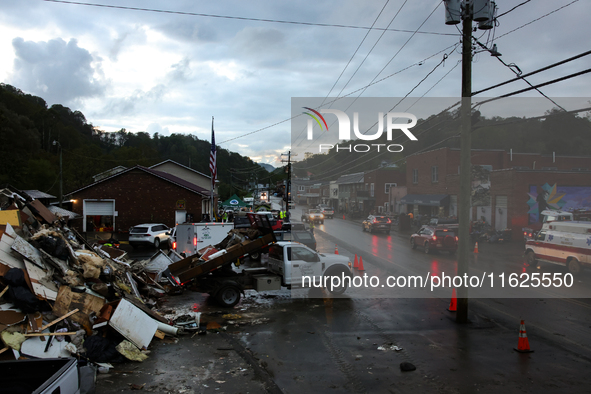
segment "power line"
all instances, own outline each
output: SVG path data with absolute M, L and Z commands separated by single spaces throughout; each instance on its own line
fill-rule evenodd
M 79 5 L 96 7 L 137 11 L 171 14 L 213 18 L 228 19 L 273 23 L 298 25 L 341 28 L 354 29 L 370 30 L 371 27 L 339 24 L 332 24 L 294 21 L 246 17 L 223 15 L 190 12 L 134 7 L 90 3 L 60 0 L 43 0 L 41 1 L 74 5 Z M 373 28 L 379 30 L 408 33 L 414 33 L 410 30 L 396 29 Z M 456 36 L 456 34 L 433 32 L 417 32 L 422 34 L 452 36 Z
M 340 97 L 336 98 L 332 101 L 328 102 L 331 103 L 354 94 L 370 86 L 377 84 L 398 74 L 414 66 L 422 64 L 427 60 L 457 45 L 458 44 L 453 44 L 434 54 L 426 58 L 421 61 L 414 63 L 400 70 L 385 77 L 349 93 Z M 291 117 L 275 123 L 271 125 L 246 133 L 242 135 L 225 140 L 216 144 L 218 145 L 251 135 L 268 129 L 283 123 L 290 121 L 295 118 L 300 116 L 303 114 L 298 114 Z
M 542 91 L 535 87 L 521 75 L 522 73 L 518 66 L 513 63 L 509 64 L 506 63 L 498 56 L 493 55 L 497 60 L 510 70 L 520 79 L 527 83 L 531 87 L 533 88 L 544 97 L 554 104 L 556 106 L 565 112 L 566 110 L 552 99 L 542 92 Z M 489 50 L 486 46 L 478 41 L 478 39 L 473 39 L 476 43 L 487 51 L 494 53 Z M 517 68 L 517 70 L 514 69 Z
M 472 95 L 476 95 L 484 92 L 504 85 L 518 80 L 538 73 L 555 67 L 569 62 L 588 55 L 591 54 L 591 50 L 569 58 L 563 60 L 541 68 L 526 74 L 517 77 L 495 85 L 489 87 L 472 93 Z
M 331 88 L 329 92 L 325 98 L 325 101 L 330 95 L 330 94 L 340 79 L 359 50 L 371 31 L 377 21 L 381 15 L 385 8 L 389 2 L 389 0 L 386 0 L 386 1 L 383 7 L 375 19 L 370 28 L 367 32 L 362 40 L 349 60 L 341 72 L 339 76 Z M 325 102 L 323 100 L 323 102 L 321 105 Z
M 497 16 L 496 18 L 500 18 L 500 17 L 505 15 L 513 11 L 517 8 L 531 1 L 532 0 L 527 0 L 515 6 L 511 9 Z
M 509 31 L 509 32 L 503 34 L 496 38 L 496 40 L 497 40 L 507 35 L 527 26 L 548 16 L 579 1 L 580 0 L 573 0 L 572 2 L 567 4 L 537 18 L 514 29 Z
M 478 103 L 474 105 L 474 108 L 483 104 L 497 100 L 503 98 L 509 97 L 515 95 L 535 89 L 552 84 L 559 82 L 585 74 L 591 72 L 591 68 L 585 70 L 562 77 L 549 81 L 527 88 L 516 91 L 503 95 L 483 101 Z

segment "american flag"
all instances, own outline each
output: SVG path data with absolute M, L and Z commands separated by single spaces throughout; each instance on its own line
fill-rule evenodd
M 211 173 L 212 183 L 212 191 L 215 184 L 215 182 L 217 178 L 217 170 L 216 155 L 216 151 L 215 138 L 214 134 L 213 117 L 212 120 L 212 131 L 211 150 L 210 155 L 209 168 Z

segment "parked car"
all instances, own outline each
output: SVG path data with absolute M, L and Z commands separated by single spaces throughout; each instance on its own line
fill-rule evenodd
M 414 249 L 418 247 L 422 247 L 424 252 L 427 254 L 434 250 L 441 251 L 446 251 L 452 254 L 456 252 L 458 245 L 457 226 L 445 226 L 447 227 L 440 226 L 436 227 L 428 226 L 422 226 L 419 231 L 411 236 L 410 241 L 411 247 Z
M 151 223 L 147 224 L 142 224 L 132 227 L 129 232 L 129 244 L 134 248 L 141 246 L 154 246 L 155 248 L 159 248 L 163 245 L 168 245 L 169 231 L 170 230 L 165 224 L 158 224 Z
M 368 231 L 371 233 L 378 231 L 382 231 L 389 235 L 391 228 L 391 221 L 389 217 L 383 216 L 377 216 L 371 215 L 362 222 L 362 231 Z
M 324 216 L 320 210 L 318 209 L 308 209 L 307 211 L 303 211 L 301 218 L 301 221 L 304 222 L 306 221 L 310 223 L 316 222 L 322 224 L 324 224 Z

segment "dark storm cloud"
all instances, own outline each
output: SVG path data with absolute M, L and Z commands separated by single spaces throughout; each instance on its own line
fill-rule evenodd
M 11 81 L 15 86 L 44 98 L 48 103 L 53 104 L 57 103 L 64 104 L 75 102 L 80 99 L 103 95 L 105 88 L 105 82 L 95 76 L 100 59 L 95 59 L 86 49 L 79 47 L 76 38 L 67 42 L 60 38 L 50 40 L 46 42 L 40 42 L 26 41 L 19 37 L 12 40 L 12 44 L 16 55 Z

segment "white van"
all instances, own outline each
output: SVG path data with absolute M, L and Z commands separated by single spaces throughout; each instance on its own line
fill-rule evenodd
M 180 224 L 176 226 L 175 251 L 180 254 L 184 253 L 187 256 L 193 255 L 199 250 L 210 245 L 215 245 L 221 242 L 228 234 L 228 232 L 234 228 L 234 223 L 221 223 L 214 222 L 210 223 L 192 223 Z
M 525 247 L 525 254 L 527 262 L 530 266 L 535 266 L 538 261 L 551 263 L 565 265 L 570 272 L 578 275 L 584 266 L 591 266 L 591 222 L 559 221 L 554 222 L 544 223 L 542 229 L 537 233 L 533 239 L 527 240 Z

